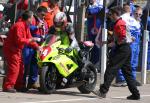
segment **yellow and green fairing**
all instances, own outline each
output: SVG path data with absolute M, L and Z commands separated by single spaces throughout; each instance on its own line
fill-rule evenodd
M 62 45 L 62 44 L 61 40 L 59 40 L 50 45 L 48 45 L 49 42 L 51 38 L 47 38 L 45 42 L 42 44 L 43 50 L 40 54 L 38 51 L 37 55 L 38 65 L 41 69 L 45 64 L 54 64 L 58 70 L 60 74 L 64 77 L 67 77 L 75 71 L 78 67 L 78 66 L 69 56 L 74 56 L 74 52 L 73 50 L 68 54 L 70 55 L 65 55 L 65 53 L 59 53 L 61 52 L 57 49 L 59 48 L 63 48 L 64 50 L 69 47 L 67 46 L 69 45 Z

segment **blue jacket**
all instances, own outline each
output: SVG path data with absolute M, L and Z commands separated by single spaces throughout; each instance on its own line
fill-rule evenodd
M 95 5 L 91 5 L 87 8 L 86 12 L 87 12 L 89 16 L 88 15 L 87 20 L 88 34 L 91 35 L 92 34 L 91 30 L 94 26 L 95 25 L 98 30 L 101 25 L 101 21 L 97 14 L 101 11 L 102 7 L 102 5 L 97 5 L 99 4 Z M 95 22 L 95 18 L 96 16 L 96 20 Z M 97 24 L 94 24 L 95 23 Z

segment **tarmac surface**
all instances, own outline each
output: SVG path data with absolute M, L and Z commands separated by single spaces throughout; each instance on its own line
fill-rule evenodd
M 96 96 L 91 93 L 92 94 L 81 94 L 76 88 L 72 88 L 66 89 L 58 90 L 53 94 L 41 94 L 36 90 L 31 90 L 27 93 L 5 93 L 0 90 L 0 103 L 150 103 L 150 84 L 149 84 L 139 87 L 139 88 L 141 95 L 141 100 L 134 100 L 136 101 L 131 100 L 127 100 L 126 97 L 126 96 L 130 95 L 130 92 L 129 92 L 127 87 L 111 87 L 109 92 L 106 98 L 104 99 L 100 99 L 96 97 Z M 97 85 L 96 89 L 94 90 L 97 90 L 99 86 Z

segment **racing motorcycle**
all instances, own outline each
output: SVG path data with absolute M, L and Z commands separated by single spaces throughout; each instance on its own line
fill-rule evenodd
M 48 36 L 45 41 L 41 46 L 43 47 L 42 51 L 37 53 L 38 67 L 39 65 L 40 71 L 40 80 L 39 78 L 40 86 L 40 90 L 41 92 L 46 94 L 50 94 L 54 92 L 58 89 L 62 89 L 66 88 L 77 87 L 80 92 L 85 94 L 89 94 L 92 90 L 93 91 L 96 85 L 97 79 L 97 73 L 96 69 L 93 64 L 89 61 L 90 57 L 90 50 L 92 49 L 93 45 L 93 43 L 88 41 L 82 42 L 79 45 L 80 49 L 82 49 L 78 52 L 76 49 L 72 49 L 68 50 L 68 46 L 63 45 L 61 44 L 61 40 L 57 38 L 58 37 L 54 35 L 52 36 Z

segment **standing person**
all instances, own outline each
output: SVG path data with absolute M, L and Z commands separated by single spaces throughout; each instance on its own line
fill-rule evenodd
M 126 25 L 125 21 L 124 21 L 120 18 L 121 12 L 122 7 L 114 7 L 110 9 L 110 13 L 111 20 L 115 22 L 114 27 L 114 34 L 116 47 L 115 51 L 112 56 L 110 56 L 108 65 L 107 66 L 106 71 L 104 77 L 104 84 L 101 85 L 99 90 L 96 94 L 96 92 L 92 92 L 101 98 L 105 98 L 107 93 L 109 90 L 111 84 L 113 80 L 117 74 L 117 71 L 121 68 L 122 71 L 124 75 L 127 82 L 128 86 L 129 89 L 132 94 L 133 95 L 128 96 L 127 99 L 134 100 L 139 100 L 140 98 L 140 94 L 135 84 L 135 81 L 132 76 L 131 65 L 130 61 L 131 57 L 131 51 L 130 44 L 127 43 L 126 32 Z
M 10 2 L 12 4 L 17 3 L 17 19 L 21 16 L 24 11 L 29 9 L 29 0 L 9 0 L 9 4 Z
M 95 44 L 95 38 L 97 43 L 98 41 L 98 40 L 100 37 L 100 35 L 97 36 L 98 32 L 102 30 L 99 30 L 101 26 L 100 14 L 99 16 L 99 14 L 102 8 L 102 5 L 98 4 L 96 0 L 88 0 L 90 1 L 90 5 L 88 6 L 86 11 L 87 21 L 88 35 L 88 39 L 94 43 Z M 91 62 L 94 64 L 98 63 L 99 59 L 99 48 L 95 45 L 94 46 L 91 52 L 92 52 L 91 55 Z
M 8 3 L 4 5 L 4 12 L 3 12 L 6 17 L 5 16 L 5 20 L 9 21 L 10 19 L 10 23 L 13 24 L 17 21 L 18 21 L 18 20 L 21 16 L 24 11 L 27 10 L 29 5 L 28 4 L 28 0 L 8 0 Z M 16 8 L 17 6 L 17 10 Z
M 130 5 L 126 4 L 125 3 L 123 8 L 124 14 L 120 17 L 126 22 L 127 30 L 127 34 L 131 36 L 133 39 L 134 40 L 130 42 L 131 46 L 130 44 L 132 53 L 131 60 L 131 65 L 133 78 L 136 80 L 136 84 L 137 86 L 141 86 L 141 85 L 136 79 L 136 72 L 138 64 L 138 60 L 139 52 L 140 49 L 139 48 L 140 39 L 141 31 L 141 26 L 139 20 L 139 14 L 137 18 L 136 14 L 134 14 L 138 12 L 138 13 L 142 14 L 142 8 L 141 10 L 137 10 L 137 12 L 135 9 L 135 12 L 133 12 L 133 16 L 135 17 L 131 17 L 130 14 L 131 14 L 130 9 Z M 122 69 L 120 69 L 117 76 L 116 80 L 116 84 L 113 85 L 119 87 L 123 86 L 127 86 L 124 76 L 121 70 Z
M 48 11 L 45 16 L 45 20 L 47 23 L 49 28 L 53 26 L 54 25 L 53 21 L 54 17 L 56 14 L 56 13 L 60 12 L 59 8 L 57 4 L 57 0 L 45 0 L 39 5 L 42 6 L 46 7 Z
M 37 50 L 39 47 L 37 43 L 35 41 L 38 39 L 36 38 L 32 38 L 31 33 L 30 35 L 30 30 L 29 25 L 31 24 L 33 16 L 33 13 L 30 11 L 25 11 L 22 16 L 22 18 L 23 20 L 16 23 L 12 26 L 8 34 L 8 36 L 4 43 L 3 49 L 4 53 L 4 57 L 6 61 L 7 65 L 7 71 L 6 76 L 4 80 L 3 87 L 3 91 L 6 92 L 16 92 L 16 90 L 21 91 L 23 88 L 24 90 L 24 85 L 23 78 L 24 68 L 22 54 L 22 50 L 26 44 L 32 47 Z
M 36 83 L 36 82 L 38 78 L 38 68 L 36 54 L 36 50 L 33 49 L 28 46 L 25 46 L 24 50 L 23 51 L 24 56 L 25 70 L 26 70 L 24 76 L 25 76 L 24 79 L 26 83 L 27 70 L 28 71 L 29 69 L 29 75 L 27 89 L 32 89 L 30 88 L 37 89 L 39 88 L 37 84 Z M 30 24 L 30 29 L 32 36 L 32 37 L 36 37 L 40 39 L 41 40 L 37 42 L 40 44 L 45 40 L 45 39 L 48 33 L 48 29 L 47 24 L 44 19 L 45 16 L 47 12 L 47 8 L 42 6 L 40 6 L 37 10 L 36 16 L 33 17 L 33 20 L 31 26 Z M 28 62 L 27 60 L 28 58 Z
M 39 0 L 29 0 L 29 10 L 30 10 L 34 12 L 36 12 L 36 11 L 39 6 Z
M 149 40 L 148 47 L 148 57 L 147 66 L 147 70 L 150 70 L 150 42 Z M 149 12 L 148 23 L 147 29 L 150 31 L 150 18 L 150 14 Z M 149 36 L 150 34 L 150 33 L 149 31 Z
M 131 44 L 130 47 L 131 45 L 132 54 L 131 61 L 131 65 L 132 69 L 133 79 L 134 79 L 136 80 L 136 84 L 137 86 L 141 86 L 141 83 L 138 81 L 136 79 L 136 74 L 138 66 L 139 60 L 140 47 L 141 39 L 141 35 L 142 37 L 141 32 L 141 28 L 142 30 L 141 23 L 141 19 L 140 19 L 142 15 L 143 10 L 142 9 L 140 6 L 136 6 L 135 9 L 134 14 L 133 12 L 133 17 L 135 21 L 136 22 L 132 23 L 130 30 L 131 34 L 135 39 Z

